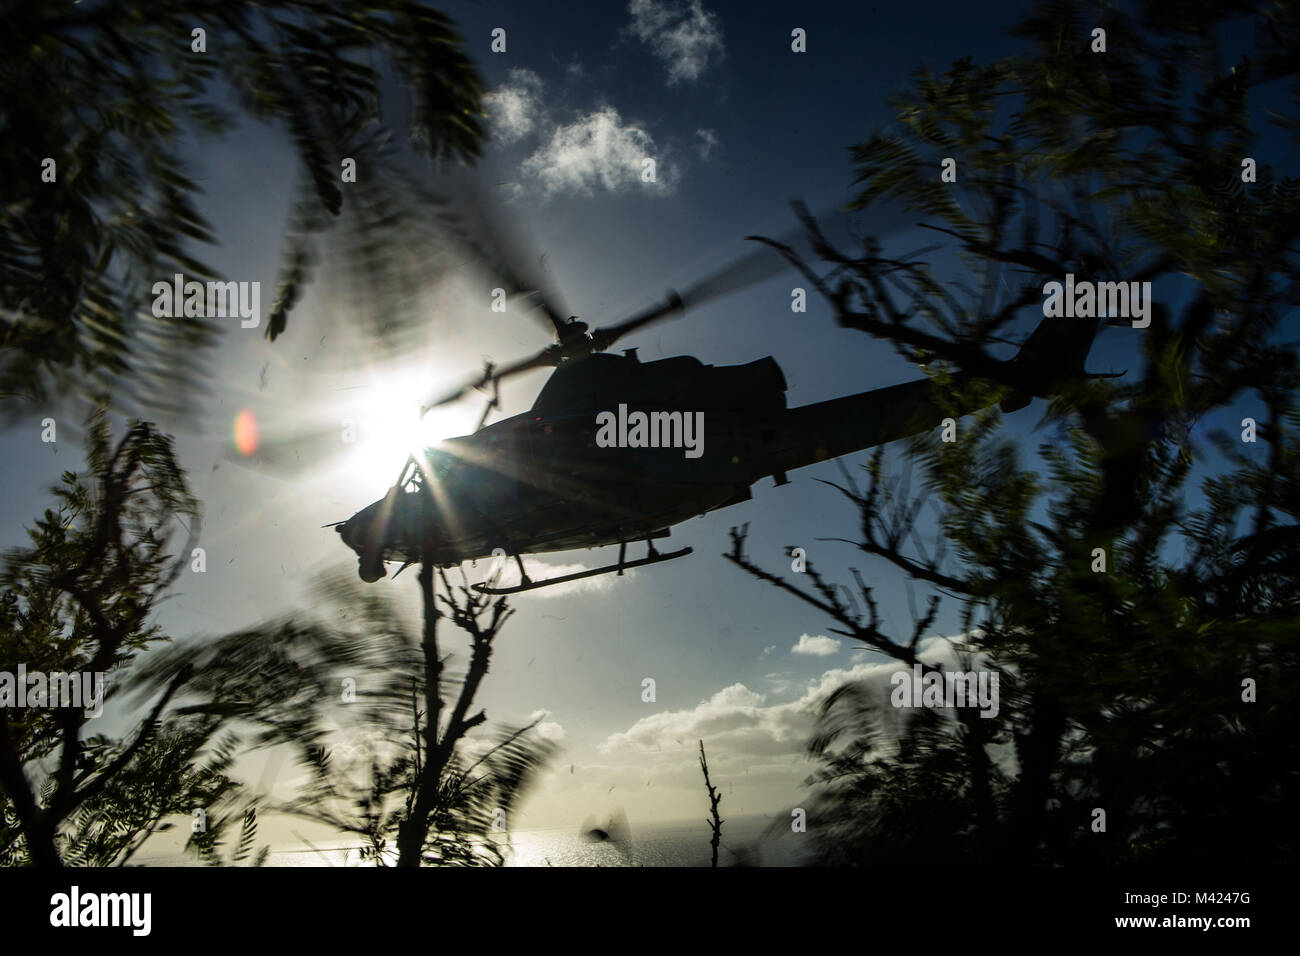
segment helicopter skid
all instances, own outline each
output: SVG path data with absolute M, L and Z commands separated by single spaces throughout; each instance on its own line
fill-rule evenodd
M 686 547 L 677 551 L 666 553 L 655 553 L 644 558 L 632 561 L 621 561 L 615 564 L 565 575 L 541 581 L 524 580 L 525 582 L 512 587 L 495 588 L 484 584 L 473 584 L 473 589 L 485 594 L 498 595 L 515 594 L 607 573 L 614 572 L 621 574 L 624 570 L 662 562 L 688 555 L 694 550 L 690 547 Z

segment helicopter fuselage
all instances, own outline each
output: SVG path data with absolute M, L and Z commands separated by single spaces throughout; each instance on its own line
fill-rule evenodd
M 938 424 L 942 416 L 930 380 L 911 382 L 794 409 L 786 408 L 784 375 L 770 356 L 747 365 L 714 367 L 685 356 L 641 364 L 632 353 L 622 356 L 598 354 L 557 367 L 531 409 L 426 451 L 404 482 L 336 528 L 346 544 L 358 554 L 361 577 L 370 582 L 384 575 L 384 561 L 419 562 L 425 554 L 441 567 L 492 555 L 556 552 L 662 538 L 679 522 L 750 499 L 750 485 L 767 476 L 785 484 L 788 471 L 899 438 Z

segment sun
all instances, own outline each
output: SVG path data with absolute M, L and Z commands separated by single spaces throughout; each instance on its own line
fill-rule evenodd
M 407 458 L 450 438 L 471 433 L 476 422 L 474 409 L 466 407 L 433 408 L 421 418 L 417 397 L 428 391 L 427 368 L 423 381 L 414 375 L 385 376 L 383 380 L 373 380 L 348 399 L 352 418 L 345 418 L 345 433 L 350 425 L 355 448 L 347 457 L 345 468 L 358 480 L 377 487 L 390 485 L 397 480 Z

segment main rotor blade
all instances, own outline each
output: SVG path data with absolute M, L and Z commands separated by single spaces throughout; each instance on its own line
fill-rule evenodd
M 469 381 L 460 387 L 435 399 L 428 401 L 421 406 L 421 416 L 434 407 L 452 403 L 472 391 L 480 389 L 514 375 L 537 368 L 552 367 L 558 363 L 561 351 L 557 345 L 548 347 L 530 358 L 522 360 L 498 370 L 490 366 L 477 378 Z
M 784 257 L 768 245 L 763 244 L 687 288 L 682 295 L 670 290 L 664 302 L 651 307 L 620 323 L 592 330 L 588 338 L 572 335 L 572 329 L 554 307 L 555 299 L 542 298 L 541 307 L 554 326 L 561 345 L 548 347 L 534 356 L 499 370 L 489 367 L 483 374 L 455 390 L 422 406 L 422 411 L 457 400 L 470 391 L 535 368 L 557 365 L 562 358 L 575 358 L 587 352 L 606 350 L 627 334 L 657 321 L 684 314 L 685 310 L 731 294 L 775 276 L 792 266 Z M 915 214 L 896 201 L 880 201 L 872 208 L 873 233 L 881 239 L 915 224 Z M 503 253 L 493 260 L 501 263 L 499 275 L 510 278 L 518 290 L 538 284 L 529 281 L 526 274 L 512 268 L 519 259 Z M 845 210 L 834 210 L 820 217 L 819 226 L 825 230 L 827 226 L 844 227 L 849 215 Z M 791 246 L 808 242 L 806 229 L 802 225 L 783 234 L 780 241 Z M 471 205 L 485 220 L 483 236 L 499 236 L 488 221 L 492 217 L 485 204 Z M 803 207 L 796 203 L 796 213 Z
M 734 293 L 773 277 L 791 267 L 789 261 L 765 243 L 693 284 L 680 294 L 670 292 L 667 300 L 621 323 L 593 330 L 591 335 L 596 352 L 607 349 L 628 333 L 660 320 L 672 317 L 674 313 L 682 314 L 685 310 Z M 879 210 L 873 210 L 874 234 L 883 237 L 913 225 L 915 216 L 898 203 L 881 203 Z M 843 228 L 848 220 L 848 212 L 841 210 L 833 210 L 819 217 L 819 226 Z M 794 246 L 808 243 L 806 229 L 801 225 L 786 232 L 779 240 L 782 244 Z
M 694 284 L 681 294 L 670 291 L 665 302 L 644 311 L 621 323 L 593 330 L 591 334 L 594 350 L 599 351 L 607 349 L 628 333 L 657 321 L 682 314 L 687 309 L 733 293 L 772 277 L 789 267 L 789 263 L 773 249 L 763 245 L 741 257 Z
M 603 351 L 611 346 L 626 334 L 651 323 L 666 318 L 673 317 L 673 313 L 684 314 L 684 299 L 674 291 L 670 290 L 664 303 L 653 307 L 619 324 L 591 331 L 592 347 L 594 351 Z
M 498 209 L 473 182 L 457 183 L 456 192 L 462 197 L 457 203 L 449 203 L 453 210 L 439 216 L 455 242 L 484 268 L 499 280 L 508 295 L 536 298 L 536 307 L 527 312 L 535 319 L 540 319 L 550 332 L 563 339 L 568 318 L 571 314 L 560 296 L 541 275 L 539 269 L 541 260 L 518 229 L 511 229 L 503 222 Z

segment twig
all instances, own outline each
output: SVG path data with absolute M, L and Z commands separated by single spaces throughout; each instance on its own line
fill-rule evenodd
M 715 869 L 718 865 L 718 850 L 720 842 L 722 825 L 724 821 L 720 818 L 718 811 L 721 795 L 712 784 L 710 780 L 704 746 L 701 738 L 699 742 L 700 748 L 700 762 L 711 803 L 711 815 L 712 819 L 708 821 L 712 830 L 711 846 L 712 850 L 712 859 L 711 866 Z

